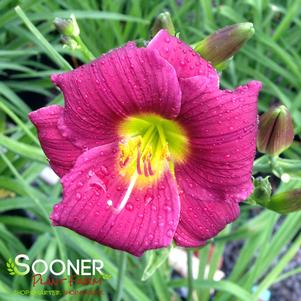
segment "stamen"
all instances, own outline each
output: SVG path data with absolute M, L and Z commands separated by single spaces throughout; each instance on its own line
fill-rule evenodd
M 149 157 L 147 162 L 148 164 L 148 170 L 150 175 L 153 176 L 154 174 L 154 173 L 152 169 L 150 158 Z
M 141 124 L 143 120 L 135 117 L 128 119 L 122 126 L 122 131 L 124 132 L 123 139 L 120 144 L 120 156 L 119 161 L 120 167 L 125 170 L 119 171 L 123 177 L 130 177 L 135 173 L 137 176 L 151 177 L 161 176 L 161 170 L 166 161 L 168 166 L 172 166 L 171 160 L 174 160 L 174 155 L 171 151 L 175 143 L 170 146 L 169 143 L 170 136 L 176 134 L 178 130 L 181 134 L 181 128 L 166 121 L 156 116 L 150 116 L 149 119 L 139 126 L 135 123 Z M 149 182 L 141 177 L 141 182 L 139 179 L 139 185 Z M 129 127 L 126 126 L 129 121 Z M 128 128 L 131 129 L 128 134 Z M 178 153 L 178 150 L 175 146 L 175 149 Z M 123 208 L 123 205 L 118 206 Z
M 123 161 L 121 158 L 119 163 L 121 168 L 127 167 L 126 166 L 129 162 L 130 157 L 129 156 Z
M 189 140 L 184 129 L 181 124 L 173 120 L 166 119 L 156 114 L 148 112 L 126 117 L 118 127 L 118 136 L 122 139 L 120 151 L 122 162 L 127 163 L 125 168 L 121 172 L 123 176 L 130 177 L 135 172 L 143 177 L 139 180 L 139 185 L 145 185 L 156 178 L 161 176 L 165 163 L 172 165 L 174 161 L 184 162 L 187 157 L 189 150 Z M 130 162 L 125 162 L 128 156 Z M 152 178 L 147 179 L 143 176 Z
M 143 162 L 144 166 L 144 174 L 147 178 L 149 175 L 149 174 L 146 161 L 144 158 Z
M 141 156 L 140 145 L 138 145 L 137 158 L 137 171 L 140 176 L 142 174 L 141 167 L 140 162 L 141 164 L 140 160 L 141 162 Z
M 169 161 L 170 159 L 170 154 L 169 150 L 168 143 L 165 143 L 162 149 L 161 158 L 161 160 L 166 159 Z

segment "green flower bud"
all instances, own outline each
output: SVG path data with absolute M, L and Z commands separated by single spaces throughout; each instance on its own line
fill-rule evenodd
M 297 211 L 301 209 L 301 189 L 298 189 L 294 190 L 277 194 L 272 197 L 270 202 L 268 204 L 267 208 L 281 214 L 286 214 Z
M 254 190 L 252 194 L 249 198 L 249 202 L 250 201 L 254 202 L 264 207 L 266 207 L 270 201 L 270 199 L 272 191 L 271 185 L 269 181 L 269 177 L 261 178 L 263 177 L 259 177 L 253 180 Z
M 74 15 L 72 14 L 70 18 L 69 19 L 55 18 L 54 23 L 55 26 L 58 31 L 62 34 L 68 37 L 75 37 L 79 36 L 80 32 L 80 30 Z
M 228 67 L 233 59 L 233 57 L 232 57 L 228 59 L 227 60 L 220 63 L 214 66 L 217 71 L 221 71 L 227 68 L 228 68 Z
M 292 121 L 290 113 L 284 105 L 282 105 L 270 109 L 269 111 L 265 113 L 260 116 L 259 128 L 257 140 L 257 147 L 260 152 L 265 153 L 271 155 L 278 155 L 286 149 L 293 143 L 294 137 L 294 130 Z
M 62 35 L 60 39 L 61 43 L 65 46 L 63 47 L 68 47 L 74 50 L 80 48 L 78 44 L 73 38 L 66 36 Z
M 247 22 L 245 23 L 240 23 L 225 27 L 215 32 L 207 37 L 203 40 L 195 44 L 194 47 L 195 51 L 208 61 L 215 67 L 233 56 L 242 47 L 244 43 L 252 37 L 255 31 L 252 23 Z
M 157 32 L 163 29 L 167 30 L 170 35 L 175 35 L 175 29 L 169 12 L 162 12 L 164 13 L 160 13 L 156 18 L 152 27 L 151 32 L 152 36 L 155 36 Z

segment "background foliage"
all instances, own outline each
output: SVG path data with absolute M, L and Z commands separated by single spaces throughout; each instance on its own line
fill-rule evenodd
M 172 277 L 172 271 L 166 262 L 145 282 L 140 281 L 149 257 L 149 253 L 139 259 L 128 255 L 124 281 L 122 289 L 117 272 L 124 269 L 119 265 L 120 253 L 96 244 L 64 228 L 52 228 L 48 216 L 52 206 L 60 200 L 61 184 L 48 185 L 39 177 L 47 162 L 41 150 L 33 127 L 27 117 L 28 112 L 49 103 L 63 104 L 62 95 L 54 88 L 49 79 L 50 74 L 75 67 L 86 61 L 81 53 L 62 47 L 59 42 L 60 38 L 52 23 L 55 17 L 68 17 L 74 12 L 80 26 L 82 39 L 95 56 L 121 45 L 130 40 L 144 41 L 150 38 L 149 30 L 152 19 L 165 9 L 169 10 L 182 40 L 192 44 L 218 28 L 234 23 L 249 21 L 254 23 L 256 34 L 238 54 L 222 74 L 222 88 L 232 88 L 254 78 L 263 81 L 263 90 L 260 96 L 259 107 L 261 112 L 266 111 L 272 103 L 282 103 L 288 107 L 293 116 L 296 138 L 294 144 L 282 156 L 300 164 L 301 152 L 300 143 L 301 121 L 301 0 L 241 0 L 207 1 L 143 0 L 119 1 L 29 0 L 19 1 L 1 0 L 0 8 L 0 198 L 0 300 L 58 300 L 58 297 L 44 296 L 12 296 L 14 290 L 32 288 L 32 277 L 10 276 L 5 268 L 5 261 L 19 253 L 27 253 L 31 259 L 37 258 L 54 259 L 98 258 L 104 260 L 105 272 L 112 275 L 112 279 L 103 282 L 101 300 L 121 299 L 142 301 L 155 300 L 180 300 L 179 288 L 194 288 L 199 301 L 209 300 L 209 289 L 215 289 L 215 301 L 237 300 L 256 301 L 261 293 L 275 283 L 301 272 L 301 267 L 283 274 L 283 270 L 301 246 L 301 213 L 294 213 L 284 217 L 267 210 L 255 210 L 247 205 L 242 205 L 242 214 L 239 220 L 225 230 L 211 242 L 214 246 L 208 278 L 204 273 L 210 245 L 199 250 L 200 266 L 198 280 Z M 243 240 L 243 246 L 231 273 L 224 280 L 217 282 L 212 279 L 226 245 L 236 240 Z M 293 171 L 290 182 L 284 183 L 275 176 L 271 177 L 274 190 L 278 192 L 301 187 L 300 169 Z M 265 157 L 261 157 L 255 164 L 254 173 L 262 171 L 261 165 Z M 92 296 L 72 297 L 72 300 L 100 300 Z M 268 167 L 265 173 L 270 175 L 273 171 Z M 18 4 L 22 9 L 13 9 Z M 59 300 L 71 299 L 66 296 Z

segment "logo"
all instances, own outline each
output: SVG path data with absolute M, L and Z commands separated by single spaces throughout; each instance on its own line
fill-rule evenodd
M 21 275 L 21 274 L 15 266 L 15 264 L 12 259 L 13 258 L 9 258 L 7 262 L 6 263 L 7 271 L 8 271 L 10 275 L 14 276 L 15 275 Z
M 88 276 L 103 275 L 105 279 L 109 276 L 103 272 L 104 265 L 102 260 L 98 259 L 78 259 L 74 262 L 68 259 L 66 262 L 59 259 L 55 259 L 50 262 L 49 263 L 42 259 L 37 259 L 32 262 L 29 257 L 25 254 L 20 254 L 15 257 L 15 259 L 9 258 L 6 264 L 7 270 L 11 276 L 20 275 L 26 275 L 30 273 L 37 275 L 42 275 L 49 274 L 56 276 L 66 275 L 69 276 L 75 275 Z
M 72 261 L 68 259 L 64 261 L 60 259 L 55 259 L 49 262 L 39 258 L 32 261 L 27 254 L 19 254 L 13 259 L 10 257 L 6 263 L 7 272 L 12 276 L 24 276 L 31 274 L 33 290 L 23 290 L 14 292 L 17 294 L 25 295 L 36 294 L 40 292 L 44 294 L 54 294 L 62 295 L 73 294 L 71 295 L 84 294 L 101 295 L 102 291 L 100 290 L 103 280 L 110 280 L 112 276 L 103 272 L 104 265 L 103 261 L 99 259 L 79 259 Z M 96 285 L 96 289 L 92 290 L 84 289 L 87 285 L 92 286 Z M 48 291 L 44 289 L 40 290 L 38 288 L 44 288 L 45 285 L 49 286 L 53 289 Z M 74 290 L 74 287 L 84 287 L 80 290 Z M 69 287 L 69 290 L 62 290 L 62 287 Z

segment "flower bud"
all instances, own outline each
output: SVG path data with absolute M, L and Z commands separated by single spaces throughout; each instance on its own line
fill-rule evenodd
M 259 177 L 253 180 L 254 190 L 252 194 L 249 199 L 250 200 L 264 207 L 266 207 L 270 201 L 270 199 L 272 191 L 271 185 L 269 181 L 269 177 L 261 178 L 263 177 Z
M 80 30 L 74 15 L 72 14 L 70 18 L 69 19 L 55 18 L 54 23 L 55 26 L 58 31 L 62 34 L 68 37 L 75 37 L 79 36 L 80 32 Z
M 79 47 L 78 43 L 72 38 L 67 36 L 62 35 L 60 39 L 61 43 L 65 46 L 63 47 L 68 47 L 74 50 L 79 48 Z
M 162 12 L 164 13 L 160 13 L 156 18 L 152 27 L 151 32 L 152 36 L 155 36 L 157 32 L 163 29 L 167 30 L 170 35 L 175 35 L 175 29 L 169 12 Z
M 297 211 L 301 209 L 301 189 L 297 189 L 291 191 L 280 193 L 273 196 L 267 206 L 268 209 L 272 210 L 281 214 L 286 214 Z
M 252 23 L 245 22 L 247 23 L 240 23 L 225 27 L 215 32 L 207 37 L 203 40 L 195 44 L 194 47 L 195 51 L 199 53 L 202 57 L 208 61 L 215 67 L 230 58 L 242 47 L 245 42 L 251 38 L 255 31 Z
M 294 137 L 294 130 L 292 121 L 290 113 L 284 105 L 282 105 L 270 109 L 270 110 L 260 116 L 259 128 L 257 140 L 257 147 L 260 152 L 265 153 L 271 155 L 278 155 L 286 149 L 293 143 Z

